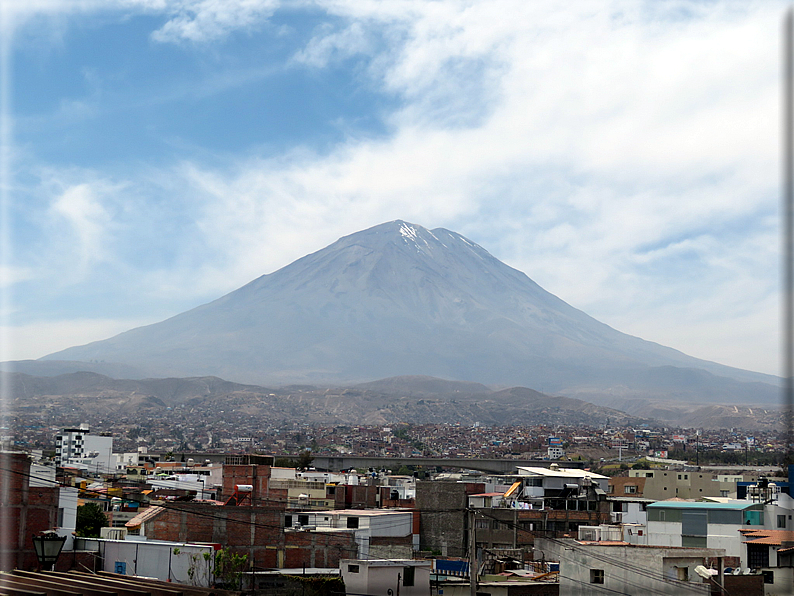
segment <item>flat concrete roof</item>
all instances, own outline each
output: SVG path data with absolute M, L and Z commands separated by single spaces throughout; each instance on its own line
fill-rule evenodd
M 744 510 L 757 505 L 763 505 L 760 503 L 756 503 L 749 501 L 736 501 L 728 503 L 706 502 L 693 502 L 671 501 L 658 501 L 654 503 L 648 504 L 648 508 L 695 509 L 707 509 L 730 510 Z

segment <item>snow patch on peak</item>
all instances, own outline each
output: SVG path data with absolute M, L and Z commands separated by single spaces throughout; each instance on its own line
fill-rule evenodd
M 402 223 L 400 227 L 400 233 L 403 237 L 413 239 L 415 242 L 417 239 L 417 233 L 415 229 L 411 226 L 407 225 L 406 223 Z

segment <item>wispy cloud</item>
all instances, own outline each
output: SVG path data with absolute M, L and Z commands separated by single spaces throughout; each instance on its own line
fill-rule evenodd
M 168 15 L 168 21 L 151 35 L 153 39 L 160 42 L 185 42 L 204 43 L 224 38 L 232 31 L 251 31 L 272 15 L 279 4 L 278 0 L 177 0 L 170 2 L 159 0 L 130 0 L 134 4 L 140 4 L 153 11 L 164 12 Z

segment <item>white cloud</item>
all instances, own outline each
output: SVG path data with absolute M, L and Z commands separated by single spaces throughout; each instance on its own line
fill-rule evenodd
M 143 0 L 143 5 L 168 14 L 169 20 L 151 35 L 153 39 L 160 42 L 190 42 L 203 43 L 224 38 L 230 33 L 237 30 L 250 31 L 269 18 L 280 3 L 276 0 L 177 0 L 170 2 Z
M 84 276 L 93 265 L 106 259 L 110 242 L 111 215 L 102 203 L 100 195 L 103 192 L 111 192 L 111 187 L 99 188 L 95 185 L 84 183 L 66 188 L 53 202 L 50 208 L 52 224 L 56 234 L 65 240 L 60 247 L 76 264 L 75 270 Z
M 0 26 L 6 34 L 13 30 L 43 17 L 38 23 L 46 23 L 47 31 L 51 40 L 60 38 L 66 26 L 64 19 L 73 16 L 107 13 L 139 13 L 165 15 L 167 21 L 151 35 L 153 40 L 166 43 L 179 43 L 183 42 L 206 43 L 222 40 L 234 31 L 253 31 L 268 19 L 279 5 L 281 0 L 26 0 L 22 1 L 5 1 L 0 4 L 3 17 L 0 21 Z
M 185 248 L 173 262 L 140 274 L 155 295 L 167 298 L 190 290 L 203 297 L 227 291 L 363 227 L 397 218 L 459 230 L 567 301 L 622 330 L 735 365 L 776 371 L 775 312 L 777 232 L 774 222 L 778 179 L 778 36 L 784 3 L 533 2 L 500 0 L 472 3 L 342 0 L 331 3 L 303 3 L 332 17 L 293 58 L 295 68 L 324 68 L 354 57 L 370 87 L 400 100 L 400 107 L 386 117 L 392 134 L 381 140 L 351 138 L 325 154 L 299 147 L 276 159 L 244 158 L 233 169 L 189 163 L 165 170 L 154 184 L 173 191 L 174 201 L 194 204 L 189 234 L 173 240 Z M 157 42 L 203 42 L 219 41 L 235 30 L 252 31 L 272 16 L 276 2 L 127 0 L 121 5 L 166 16 L 167 22 L 152 34 Z M 52 212 L 71 229 L 81 262 L 89 269 L 108 249 L 112 194 L 93 183 L 64 188 Z
M 26 267 L 17 267 L 6 265 L 0 265 L 0 289 L 4 288 L 8 288 L 14 285 L 27 280 L 33 279 L 35 275 L 34 271 L 30 268 Z

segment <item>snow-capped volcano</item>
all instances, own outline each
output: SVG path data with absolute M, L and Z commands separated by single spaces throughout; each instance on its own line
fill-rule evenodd
M 213 375 L 240 382 L 271 383 L 364 381 L 399 375 L 425 375 L 505 386 L 523 385 L 546 392 L 587 388 L 617 391 L 663 386 L 670 378 L 672 392 L 697 385 L 714 400 L 718 394 L 739 399 L 733 382 L 712 375 L 745 381 L 764 381 L 772 378 L 691 358 L 675 350 L 624 334 L 598 321 L 541 288 L 525 274 L 502 263 L 483 248 L 456 233 L 442 228 L 432 229 L 397 220 L 350 235 L 271 274 L 264 275 L 228 295 L 154 325 L 134 329 L 109 339 L 68 349 L 45 357 L 60 360 L 102 360 L 135 366 L 153 376 Z

